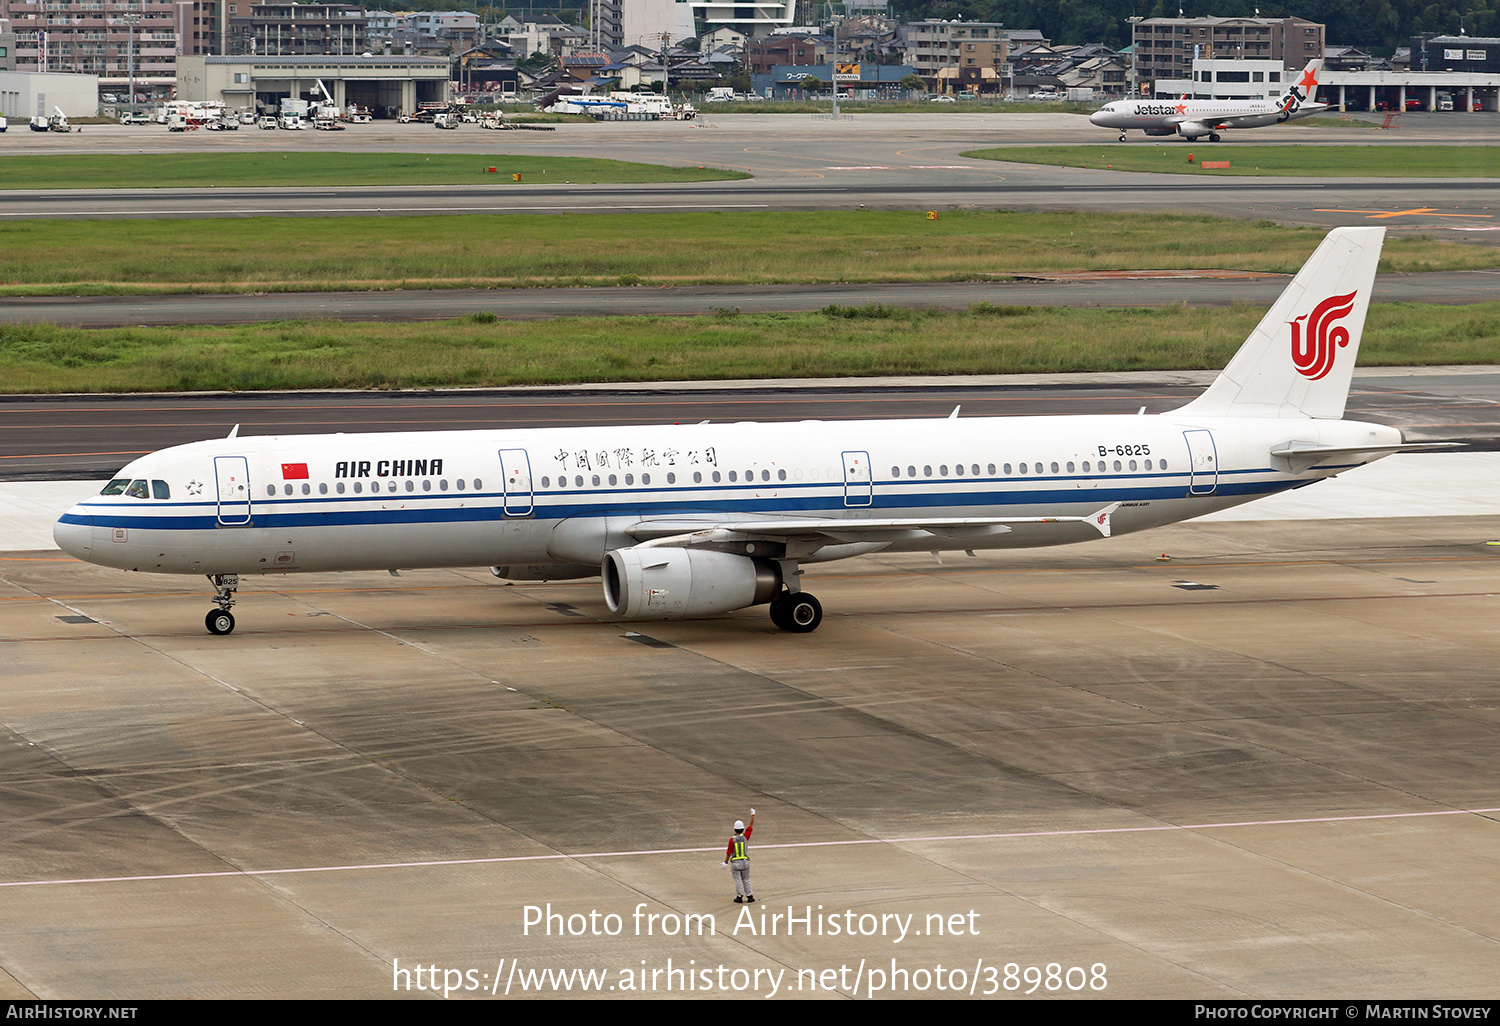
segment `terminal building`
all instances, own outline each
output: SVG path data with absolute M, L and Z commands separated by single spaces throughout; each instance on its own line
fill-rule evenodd
M 1417 70 L 1415 58 L 1412 69 L 1362 70 L 1322 70 L 1317 99 L 1339 112 L 1457 111 L 1500 111 L 1500 70 L 1484 72 L 1479 54 L 1487 48 L 1500 62 L 1500 41 L 1468 39 L 1466 50 L 1475 56 L 1462 62 L 1473 65 L 1475 70 Z M 1288 87 L 1299 80 L 1300 71 L 1286 70 L 1279 60 L 1196 59 L 1192 63 L 1189 79 L 1157 78 L 1152 95 L 1165 99 L 1187 96 L 1194 99 L 1273 100 L 1284 95 Z
M 421 103 L 448 102 L 450 65 L 446 58 L 363 56 L 186 56 L 179 58 L 178 99 L 222 102 L 229 108 L 265 111 L 276 110 L 282 97 L 322 101 L 325 88 L 336 106 L 343 108 L 356 104 L 388 116 L 416 110 Z

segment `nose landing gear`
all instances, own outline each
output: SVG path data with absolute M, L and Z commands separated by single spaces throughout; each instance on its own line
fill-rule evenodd
M 205 618 L 205 625 L 209 633 L 216 635 L 227 635 L 234 630 L 235 620 L 229 609 L 235 604 L 234 594 L 238 585 L 238 578 L 236 574 L 209 575 L 208 579 L 215 587 L 217 593 L 214 601 L 217 608 L 209 612 Z

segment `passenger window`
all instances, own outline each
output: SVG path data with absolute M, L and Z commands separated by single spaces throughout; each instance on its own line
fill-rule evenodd
M 600 485 L 601 481 L 599 475 L 593 475 L 591 479 L 591 484 L 596 487 Z
M 550 480 L 548 476 L 544 476 L 541 482 L 542 488 L 545 489 L 550 487 Z
M 341 481 L 335 484 L 335 488 L 336 492 L 341 495 L 345 493 L 345 483 Z
M 737 471 L 728 471 L 728 480 L 732 483 L 737 481 Z
M 288 495 L 288 496 L 292 495 L 294 490 L 292 485 L 288 483 L 284 485 L 284 494 Z
M 996 465 L 989 463 L 987 472 L 990 476 L 994 476 L 996 473 Z
M 362 482 L 355 481 L 352 486 L 355 494 L 361 494 L 363 490 Z
M 715 470 L 712 474 L 712 479 L 714 483 L 719 483 L 721 480 L 721 473 Z
M 1039 462 L 1035 464 L 1035 470 L 1037 474 L 1043 473 L 1043 464 Z
M 154 498 L 162 500 L 170 499 L 170 490 L 167 482 L 160 480 L 152 480 L 152 490 Z
M 328 494 L 328 488 L 326 482 L 319 483 L 319 494 L 324 495 Z
M 939 470 L 940 476 L 944 477 L 948 476 L 948 465 L 940 465 Z
M 1050 465 L 1050 469 L 1053 474 L 1057 474 L 1059 471 L 1059 464 L 1056 462 L 1052 462 Z
M 625 481 L 626 485 L 634 485 L 634 474 L 625 474 Z
M 669 472 L 667 475 L 667 484 L 675 484 L 675 473 Z
M 1128 465 L 1130 471 L 1137 471 L 1137 460 L 1130 460 Z
M 891 474 L 892 478 L 900 478 L 900 467 L 892 467 Z
M 617 485 L 618 481 L 617 475 L 612 474 L 608 476 L 608 481 L 611 486 Z
M 976 465 L 972 465 L 972 476 L 980 476 L 980 469 L 978 464 L 974 464 Z M 993 467 L 990 472 L 993 473 Z
M 643 474 L 641 480 L 643 485 L 650 485 L 650 474 Z
M 397 491 L 398 487 L 397 483 L 394 479 L 388 482 L 387 491 L 393 493 Z
M 584 484 L 584 478 L 580 475 L 575 475 L 574 483 L 576 487 L 581 488 Z M 459 485 L 460 491 L 462 488 L 462 482 L 460 479 Z
M 1028 464 L 1022 463 L 1018 465 L 1020 474 L 1024 475 L 1028 473 Z
M 1012 465 L 1008 463 L 1005 463 L 1003 469 L 1004 474 L 1008 476 L 1012 474 Z
M 439 491 L 446 492 L 448 489 L 448 482 L 444 479 L 440 479 L 438 485 Z M 560 484 L 562 484 L 563 479 L 560 479 Z
M 694 472 L 693 478 L 695 483 L 701 483 L 702 479 L 702 475 L 701 472 Z
M 1151 471 L 1153 468 L 1153 460 L 1147 459 L 1144 463 L 1144 469 L 1147 471 Z
M 1159 469 L 1163 471 L 1167 470 L 1167 464 L 1165 460 L 1161 460 L 1158 465 Z
M 778 480 L 785 481 L 787 476 L 785 469 L 778 469 Z
M 916 470 L 914 466 L 909 466 L 907 469 L 907 476 L 915 478 L 916 474 Z
M 1121 461 L 1115 459 L 1113 466 L 1114 471 L 1118 472 L 1122 471 L 1122 466 Z
M 770 481 L 770 475 L 769 470 L 763 469 L 761 473 L 761 477 L 762 481 Z
M 269 496 L 273 496 L 276 494 L 275 485 L 267 485 L 267 493 Z
M 462 491 L 465 489 L 465 483 L 464 479 L 456 479 L 455 485 L 457 490 Z M 578 480 L 578 485 L 582 486 L 582 479 L 581 476 Z
M 306 495 L 310 495 L 311 491 L 310 484 L 304 482 L 301 486 L 301 490 L 302 494 Z
M 473 490 L 482 490 L 482 479 L 473 479 Z
M 924 476 L 929 478 L 933 475 L 933 471 L 931 465 L 924 465 L 923 470 Z

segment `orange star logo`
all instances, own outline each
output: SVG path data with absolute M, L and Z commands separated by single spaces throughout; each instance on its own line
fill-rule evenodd
M 1178 114 L 1184 114 L 1186 109 L 1185 104 L 1180 103 L 1175 106 L 1174 110 Z
M 1299 85 L 1304 91 L 1309 91 L 1317 85 L 1316 70 L 1309 68 L 1305 70 Z

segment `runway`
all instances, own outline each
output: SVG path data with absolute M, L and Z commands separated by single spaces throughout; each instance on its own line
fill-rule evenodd
M 475 153 L 491 163 L 506 153 L 596 157 L 673 165 L 706 165 L 750 172 L 748 181 L 692 184 L 612 186 L 514 184 L 502 173 L 481 184 L 446 187 L 0 191 L 0 221 L 45 217 L 91 218 L 292 216 L 297 217 L 678 211 L 1001 208 L 1023 210 L 1070 209 L 1190 212 L 1326 226 L 1373 221 L 1393 231 L 1456 235 L 1495 245 L 1494 179 L 1368 179 L 1354 165 L 1346 178 L 1260 179 L 1133 174 L 1006 163 L 963 157 L 962 152 L 1005 144 L 1098 143 L 1104 152 L 1121 144 L 1077 114 L 861 114 L 837 121 L 811 114 L 708 115 L 694 122 L 563 124 L 550 133 L 494 133 L 467 126 L 457 132 L 434 132 L 426 126 L 374 123 L 335 133 L 260 131 L 172 136 L 152 126 L 107 126 L 65 137 L 6 140 L 5 153 L 111 152 L 136 153 L 356 150 Z M 1500 137 L 1500 119 L 1484 114 L 1409 115 L 1399 132 L 1382 132 L 1355 120 L 1347 127 L 1276 126 L 1235 136 L 1259 144 L 1402 146 L 1413 142 L 1492 146 Z M 1184 142 L 1135 141 L 1123 145 L 1185 147 Z

